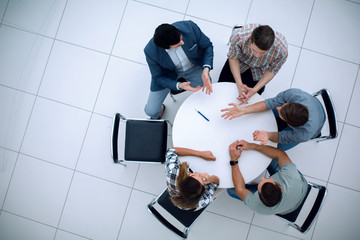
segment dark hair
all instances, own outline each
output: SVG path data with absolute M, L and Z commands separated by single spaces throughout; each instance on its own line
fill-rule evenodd
M 253 30 L 253 31 L 250 37 L 251 44 L 252 43 L 256 43 L 254 44 L 260 49 L 266 51 L 270 49 L 274 42 L 275 38 L 275 34 L 271 27 L 270 27 L 267 25 L 262 25 L 257 27 Z
M 193 209 L 197 207 L 200 199 L 203 195 L 205 191 L 205 187 L 198 181 L 194 178 L 188 175 L 187 172 L 188 166 L 187 162 L 183 162 L 180 166 L 178 175 L 176 179 L 177 194 L 171 195 L 171 200 L 173 204 L 179 207 L 186 209 Z
M 307 107 L 299 103 L 290 102 L 288 103 L 283 105 L 283 106 L 280 110 L 280 114 L 284 121 L 289 125 L 293 127 L 297 127 L 302 126 L 308 121 L 309 117 L 309 112 Z
M 258 192 L 260 199 L 264 204 L 265 205 L 269 207 L 272 207 L 279 203 L 281 199 L 282 195 L 281 189 L 278 184 L 274 184 L 269 182 L 265 182 L 267 183 L 264 183 L 261 189 L 261 194 L 260 191 Z
M 174 45 L 179 43 L 181 39 L 181 34 L 176 27 L 173 26 L 169 24 L 162 24 L 156 28 L 153 38 L 155 45 L 161 48 L 168 49 L 170 48 L 170 45 Z

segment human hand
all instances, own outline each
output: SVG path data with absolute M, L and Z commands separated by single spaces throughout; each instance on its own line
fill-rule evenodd
M 236 141 L 232 143 L 229 147 L 229 151 L 230 159 L 234 161 L 237 161 L 241 155 L 242 150 L 239 144 L 240 144 L 239 140 L 236 140 Z
M 221 112 L 226 112 L 220 116 L 225 118 L 223 119 L 227 119 L 232 120 L 234 118 L 241 116 L 245 114 L 244 108 L 240 107 L 240 104 L 232 103 L 230 103 L 229 106 L 233 106 L 234 107 L 230 108 L 221 109 Z
M 269 139 L 269 133 L 266 131 L 262 131 L 256 130 L 253 134 L 253 139 L 256 141 L 260 141 L 260 144 L 264 145 L 265 144 L 266 144 Z
M 202 92 L 206 91 L 205 92 L 205 93 L 211 95 L 209 94 L 213 92 L 212 88 L 212 85 L 210 80 L 209 73 L 210 69 L 208 68 L 204 68 L 203 71 L 202 75 L 203 85 Z
M 190 86 L 190 82 L 183 82 L 179 84 L 179 88 L 184 90 L 189 91 L 195 92 L 201 89 L 201 86 L 196 86 L 198 87 L 194 88 Z
M 250 143 L 244 140 L 242 140 L 238 142 L 238 146 L 239 146 L 241 150 L 251 150 L 253 145 L 253 143 Z
M 201 157 L 206 160 L 209 161 L 215 161 L 216 159 L 216 158 L 212 153 L 211 151 L 202 151 L 201 153 Z

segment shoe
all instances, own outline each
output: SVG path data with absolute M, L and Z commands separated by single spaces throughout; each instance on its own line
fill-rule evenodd
M 164 104 L 162 104 L 162 111 L 159 117 L 157 118 L 158 120 L 161 119 L 164 113 L 166 108 Z

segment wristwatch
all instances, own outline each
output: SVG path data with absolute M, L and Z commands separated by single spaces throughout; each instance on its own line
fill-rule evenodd
M 231 159 L 230 164 L 231 165 L 233 165 L 231 166 L 238 164 L 238 161 L 232 161 Z

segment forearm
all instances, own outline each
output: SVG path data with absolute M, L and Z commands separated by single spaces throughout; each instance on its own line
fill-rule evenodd
M 238 87 L 243 85 L 241 77 L 240 66 L 240 64 L 238 60 L 236 59 L 230 59 L 229 57 L 229 64 L 231 72 L 233 76 Z
M 231 166 L 232 172 L 232 179 L 234 184 L 235 190 L 238 196 L 244 201 L 245 197 L 250 191 L 246 189 L 244 179 L 241 173 L 238 165 L 233 165 L 235 166 Z
M 279 133 L 277 132 L 270 132 L 268 133 L 269 137 L 269 140 L 273 142 L 278 142 L 279 140 Z
M 256 92 L 257 92 L 268 83 L 268 82 L 272 80 L 274 76 L 274 74 L 269 71 L 266 71 L 261 78 L 253 88 Z
M 178 156 L 193 156 L 202 157 L 201 152 L 201 151 L 191 149 L 187 148 L 175 147 L 172 148 L 177 151 Z
M 255 150 L 273 159 L 277 159 L 280 167 L 282 167 L 283 164 L 287 162 L 291 162 L 291 161 L 288 156 L 285 152 L 279 149 L 275 148 L 271 146 L 254 144 L 255 143 L 251 143 L 250 146 L 251 147 L 247 150 Z
M 265 101 L 260 101 L 262 102 L 258 102 L 254 104 L 244 107 L 243 108 L 245 112 L 245 114 L 261 112 L 268 110 L 268 108 L 266 106 Z

